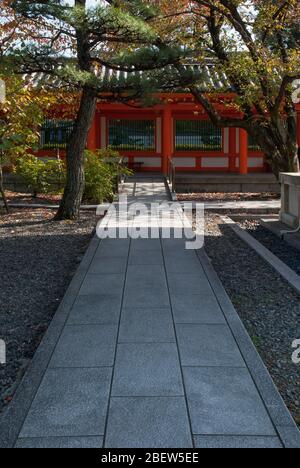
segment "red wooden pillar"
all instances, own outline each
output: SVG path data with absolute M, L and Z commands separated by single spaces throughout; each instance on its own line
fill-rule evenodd
M 172 112 L 170 106 L 166 104 L 163 113 L 163 122 L 162 129 L 163 133 L 162 138 L 163 142 L 162 155 L 162 168 L 163 174 L 167 175 L 168 171 L 169 164 L 169 160 L 172 156 L 172 148 L 173 144 L 172 140 L 173 136 L 172 121 Z
M 240 174 L 248 174 L 248 134 L 246 130 L 242 129 L 241 128 L 239 133 L 240 139 Z

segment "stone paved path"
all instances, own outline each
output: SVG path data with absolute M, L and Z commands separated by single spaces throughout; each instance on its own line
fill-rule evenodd
M 197 252 L 184 249 L 184 240 L 144 239 L 105 239 L 99 243 L 39 387 L 19 435 L 16 447 L 152 447 L 156 448 L 225 447 L 281 447 L 282 443 L 229 326 L 206 272 L 206 266 Z M 131 200 L 146 201 L 168 201 L 164 182 L 156 179 L 137 179 L 123 187 Z

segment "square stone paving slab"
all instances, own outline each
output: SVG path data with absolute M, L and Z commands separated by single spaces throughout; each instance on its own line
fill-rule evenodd
M 180 323 L 221 324 L 225 324 L 226 322 L 225 318 L 219 305 L 212 291 L 198 295 L 183 296 L 178 294 L 173 294 L 171 297 L 172 308 L 175 322 Z
M 59 341 L 57 345 L 50 363 L 50 367 L 91 367 L 112 366 L 114 362 L 114 358 L 117 335 L 117 324 L 112 324 L 106 325 L 78 325 L 66 326 L 63 331 Z
M 131 240 L 131 252 L 140 251 L 151 250 L 149 251 L 156 250 L 161 251 L 161 243 L 160 239 L 135 239 Z
M 105 448 L 192 448 L 192 441 L 185 400 L 184 398 L 141 398 L 112 398 L 110 405 Z
M 183 390 L 182 379 L 177 348 L 175 344 L 169 343 L 148 343 L 144 344 L 118 344 L 117 353 L 113 383 L 112 392 L 112 396 L 183 396 Z
M 169 297 L 165 273 L 163 266 L 156 265 L 146 266 L 148 267 L 131 265 L 128 268 L 125 288 L 124 303 L 124 307 L 128 308 L 131 307 L 135 308 L 142 307 L 153 307 L 158 308 L 169 307 L 170 305 Z
M 205 275 L 200 268 L 196 274 L 194 273 L 191 274 L 178 272 L 179 273 L 175 273 L 167 272 L 170 292 L 171 295 L 176 294 L 181 294 L 185 296 L 194 295 L 211 292 L 211 289 L 208 281 Z
M 162 252 L 159 250 L 147 250 L 143 251 L 136 249 L 138 250 L 134 250 L 130 253 L 129 260 L 129 265 L 163 265 L 163 259 Z
M 162 309 L 142 308 L 135 309 L 133 308 L 125 308 L 122 312 L 121 323 L 119 337 L 119 342 L 175 342 L 175 336 L 172 318 L 171 309 L 167 308 Z
M 110 324 L 119 322 L 121 303 L 121 299 L 114 296 L 104 295 L 92 295 L 88 296 L 78 296 L 71 310 L 67 324 L 67 325 L 98 324 Z
M 101 242 L 95 254 L 95 259 L 104 258 L 117 258 L 127 256 L 129 251 L 130 242 L 129 238 L 127 239 L 120 239 L 106 239 Z
M 111 369 L 107 368 L 100 369 L 48 369 L 46 373 L 28 414 L 20 434 L 20 438 L 45 437 L 53 437 L 64 436 L 62 437 L 96 436 L 104 434 L 105 423 L 107 410 L 109 391 L 111 380 Z
M 121 256 L 117 257 L 100 257 L 94 258 L 90 266 L 89 270 L 89 274 L 112 274 L 117 273 L 121 274 L 126 272 L 126 269 L 128 256 Z
M 122 296 L 123 292 L 124 285 L 125 279 L 125 274 L 99 274 L 95 275 L 91 274 L 87 274 L 79 292 L 79 295 L 102 295 L 106 294 L 113 295 L 118 297 Z
M 178 343 L 182 366 L 211 366 L 244 367 L 245 363 L 241 355 L 237 345 L 227 325 L 212 325 L 190 324 L 176 324 Z
M 196 255 L 192 256 L 181 255 L 175 256 L 177 255 L 165 255 L 165 261 L 166 269 L 168 273 L 186 273 L 191 274 L 191 273 L 195 274 L 202 273 L 203 271 L 199 261 Z
M 194 368 L 183 368 L 189 408 L 192 424 L 193 433 L 204 435 L 231 435 L 276 436 L 273 426 L 255 386 L 249 374 L 247 369 L 237 368 Z

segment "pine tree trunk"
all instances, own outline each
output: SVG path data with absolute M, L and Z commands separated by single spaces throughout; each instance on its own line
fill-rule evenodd
M 74 127 L 73 131 L 70 137 L 70 142 L 67 147 L 66 155 L 67 169 L 67 177 L 63 197 L 55 219 L 59 220 L 66 219 L 78 219 L 80 214 L 80 207 L 84 191 L 84 154 L 89 130 L 91 126 L 95 113 L 97 99 L 94 93 L 88 89 L 84 89 L 82 94 L 80 107 Z
M 3 201 L 6 212 L 9 213 L 9 209 L 5 193 L 3 183 L 3 173 L 2 166 L 0 163 L 0 191 Z
M 252 133 L 259 143 L 267 158 L 267 161 L 271 167 L 273 172 L 278 179 L 281 172 L 299 172 L 298 146 L 297 139 L 297 126 L 293 127 L 284 128 L 279 120 L 278 122 L 269 125 L 254 127 L 251 128 Z

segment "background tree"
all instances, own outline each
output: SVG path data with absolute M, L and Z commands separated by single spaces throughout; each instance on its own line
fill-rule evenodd
M 143 95 L 149 90 L 149 82 L 146 77 L 142 78 L 137 74 L 130 73 L 127 79 L 119 80 L 117 74 L 110 76 L 103 72 L 106 66 L 118 71 L 118 63 L 123 64 L 126 56 L 127 70 L 149 70 L 161 67 L 175 60 L 173 48 L 163 46 L 152 19 L 157 13 L 153 4 L 136 0 L 128 2 L 110 1 L 99 1 L 96 6 L 88 8 L 85 0 L 75 0 L 74 5 L 69 5 L 62 1 L 55 0 L 34 2 L 23 0 L 10 2 L 17 22 L 23 17 L 33 25 L 33 31 L 17 48 L 15 43 L 13 49 L 14 63 L 21 71 L 30 73 L 39 72 L 58 77 L 61 82 L 66 83 L 78 90 L 80 94 L 80 103 L 73 131 L 67 149 L 67 180 L 61 204 L 56 219 L 67 218 L 72 219 L 78 217 L 84 188 L 84 151 L 89 130 L 95 113 L 97 98 L 104 93 L 112 98 L 127 101 Z
M 44 90 L 40 90 L 39 92 L 30 85 L 26 85 L 22 79 L 13 75 L 8 75 L 0 74 L 0 78 L 5 82 L 6 86 L 5 100 L 0 103 L 0 190 L 7 212 L 8 208 L 3 185 L 3 166 L 10 166 L 14 164 L 18 158 L 28 153 L 28 151 L 37 146 L 39 142 L 39 127 L 43 121 L 45 113 L 58 102 L 57 96 L 49 94 Z
M 196 0 L 181 2 L 181 8 L 176 1 L 176 10 L 165 4 L 166 12 L 175 19 L 179 8 L 182 12 L 170 35 L 165 42 L 181 44 L 189 59 L 206 67 L 209 63 L 221 74 L 226 75 L 229 86 L 215 92 L 214 84 L 208 85 L 205 75 L 196 76 L 181 65 L 176 66 L 178 77 L 188 81 L 190 75 L 190 90 L 196 99 L 204 108 L 215 125 L 223 127 L 238 127 L 247 130 L 250 135 L 255 138 L 265 153 L 274 173 L 278 176 L 280 171 L 298 171 L 297 116 L 293 88 L 293 82 L 300 77 L 299 23 L 300 15 L 298 0 L 283 1 L 265 0 Z M 226 100 L 226 110 L 222 113 L 216 104 L 219 91 L 224 93 L 233 92 L 231 101 Z M 235 114 L 233 118 L 227 118 L 229 109 Z M 184 15 L 185 21 L 181 22 Z

